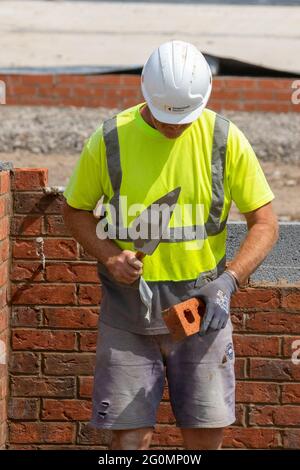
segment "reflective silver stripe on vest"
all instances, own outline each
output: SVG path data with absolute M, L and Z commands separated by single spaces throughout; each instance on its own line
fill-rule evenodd
M 228 120 L 222 117 L 217 114 L 215 121 L 212 152 L 212 163 L 211 167 L 212 173 L 212 198 L 210 211 L 207 222 L 205 223 L 205 227 L 207 235 L 215 235 L 221 232 L 225 227 L 227 219 L 220 223 L 220 219 L 224 203 L 224 173 L 226 157 L 228 133 L 230 124 Z
M 117 125 L 117 119 L 115 115 L 112 119 L 106 120 L 103 124 L 103 133 L 106 150 L 107 162 L 109 175 L 112 187 L 114 194 L 109 203 L 114 206 L 116 210 L 116 214 L 119 214 L 119 200 L 120 190 L 122 179 L 122 172 L 120 156 L 120 151 L 118 134 Z M 118 224 L 122 225 L 122 221 L 118 221 Z
M 209 216 L 206 223 L 202 226 L 181 227 L 169 228 L 170 237 L 166 239 L 162 239 L 161 243 L 179 242 L 205 239 L 210 235 L 217 235 L 223 231 L 227 222 L 227 217 L 224 221 L 220 222 L 220 217 L 222 212 L 224 201 L 224 174 L 227 146 L 227 141 L 230 122 L 217 114 L 215 121 L 212 151 L 212 198 Z M 122 179 L 122 172 L 120 156 L 120 151 L 117 127 L 116 116 L 104 122 L 103 127 L 103 135 L 106 148 L 106 153 L 108 170 L 114 194 L 110 202 L 115 207 L 117 215 L 119 212 L 119 198 Z M 132 241 L 129 236 L 122 237 L 121 235 L 120 239 L 128 242 Z M 117 221 L 117 227 L 123 227 L 122 221 Z M 108 231 L 114 227 L 108 226 Z M 125 232 L 120 229 L 120 233 Z

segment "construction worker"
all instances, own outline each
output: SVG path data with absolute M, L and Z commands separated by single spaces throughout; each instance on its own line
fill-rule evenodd
M 157 48 L 144 65 L 141 84 L 145 102 L 124 111 L 106 121 L 88 139 L 64 194 L 66 201 L 64 213 L 65 221 L 75 239 L 97 259 L 103 294 L 99 326 L 91 424 L 97 428 L 113 430 L 111 449 L 147 449 L 150 445 L 157 412 L 167 377 L 171 403 L 177 426 L 181 429 L 185 447 L 189 449 L 217 449 L 221 447 L 224 428 L 235 422 L 235 401 L 234 352 L 229 308 L 231 297 L 265 258 L 278 238 L 278 224 L 272 208 L 273 195 L 253 150 L 242 132 L 229 120 L 206 108 L 211 93 L 212 83 L 211 71 L 204 57 L 193 45 L 180 41 L 170 41 Z M 99 238 L 93 210 L 102 196 L 105 202 L 120 211 L 123 225 L 128 227 L 134 218 L 121 208 L 120 197 L 126 198 L 127 208 L 140 203 L 147 207 L 178 186 L 180 190 L 177 205 L 181 208 L 187 205 L 203 207 L 202 223 L 192 213 L 188 225 L 202 229 L 179 238 L 176 234 L 187 222 L 171 216 L 169 223 L 169 238 L 161 241 L 151 256 L 138 260 L 132 239 Z M 207 305 L 200 332 L 175 343 L 172 339 L 162 317 L 161 310 L 194 296 L 201 298 Z M 248 230 L 246 238 L 230 263 L 226 263 L 226 224 L 232 200 L 246 219 Z M 150 316 L 141 295 L 142 281 L 150 293 Z

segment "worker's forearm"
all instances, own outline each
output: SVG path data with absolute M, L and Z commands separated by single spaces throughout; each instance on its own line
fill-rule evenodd
M 66 206 L 64 212 L 64 217 L 65 223 L 72 235 L 89 254 L 104 264 L 107 264 L 108 260 L 122 251 L 113 241 L 107 239 L 105 240 L 100 240 L 96 233 L 96 228 L 98 221 L 93 215 L 92 213 L 82 210 L 73 209 Z
M 276 242 L 278 237 L 278 227 L 275 221 L 274 224 L 260 223 L 254 224 L 250 229 L 245 239 L 241 245 L 236 255 L 230 263 L 228 268 L 233 270 L 237 275 L 238 280 L 241 286 L 246 282 L 251 273 L 253 273 L 269 253 Z

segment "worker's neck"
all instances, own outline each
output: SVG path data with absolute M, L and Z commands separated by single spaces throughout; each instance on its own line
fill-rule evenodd
M 145 122 L 153 128 L 156 129 L 155 125 L 154 125 L 150 111 L 147 105 L 146 104 L 140 109 L 140 113 Z

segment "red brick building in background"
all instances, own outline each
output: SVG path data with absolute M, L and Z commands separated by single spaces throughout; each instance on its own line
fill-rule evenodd
M 143 101 L 140 89 L 140 76 L 123 74 L 91 75 L 45 74 L 41 75 L 0 74 L 0 79 L 6 83 L 7 104 L 16 105 L 76 106 L 91 107 L 102 107 L 124 109 Z M 300 102 L 300 92 L 297 94 L 297 86 L 300 90 L 300 81 L 292 78 L 235 77 L 227 76 L 215 76 L 213 80 L 213 90 L 208 106 L 217 111 L 224 110 L 274 112 L 300 112 L 300 105 L 296 106 L 292 101 L 292 93 Z
M 107 449 L 111 432 L 94 430 L 87 425 L 90 415 L 98 316 L 101 293 L 94 260 L 71 237 L 64 225 L 61 211 L 63 196 L 52 188 L 47 188 L 47 169 L 17 169 L 0 172 L 0 282 L 0 338 L 7 350 L 6 359 L 0 365 L 0 443 L 2 449 Z M 237 422 L 226 431 L 224 448 L 271 449 L 300 449 L 300 361 L 292 360 L 292 353 L 296 357 L 295 341 L 300 340 L 300 284 L 293 280 L 277 282 L 260 281 L 259 276 L 232 298 L 232 315 L 235 331 L 237 390 Z M 299 244 L 300 223 L 281 224 L 281 237 L 278 254 L 261 268 L 279 273 L 282 264 L 282 273 L 299 273 L 299 259 L 293 250 L 290 261 L 288 251 Z M 159 409 L 152 447 L 158 449 L 183 448 L 179 430 L 175 427 L 166 385 L 164 397 Z M 239 242 L 245 223 L 229 224 L 228 242 L 232 253 Z

